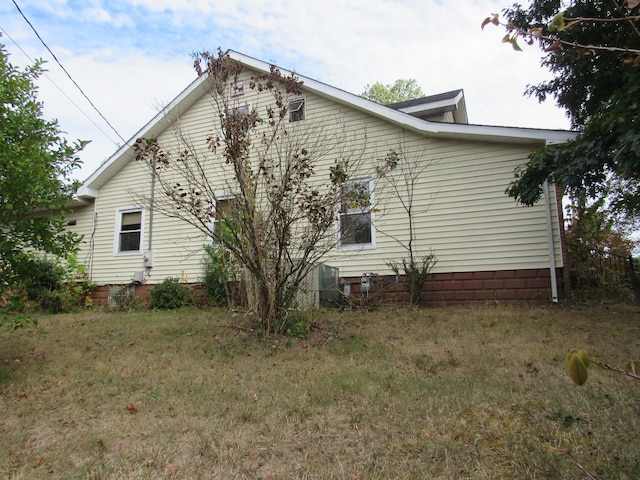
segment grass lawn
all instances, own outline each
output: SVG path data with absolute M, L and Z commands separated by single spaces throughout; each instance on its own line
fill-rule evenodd
M 277 338 L 261 339 L 249 330 L 249 318 L 217 310 L 183 310 L 175 312 L 114 313 L 88 311 L 73 315 L 41 316 L 37 327 L 0 335 L 0 478 L 27 479 L 585 479 L 573 458 L 548 448 L 570 448 L 575 460 L 603 479 L 640 479 L 640 383 L 593 365 L 587 385 L 575 386 L 565 374 L 564 356 L 572 348 L 585 348 L 597 359 L 622 367 L 628 360 L 640 358 L 640 307 L 619 305 L 590 307 L 479 306 L 475 307 L 362 311 L 314 311 L 313 328 L 306 339 Z

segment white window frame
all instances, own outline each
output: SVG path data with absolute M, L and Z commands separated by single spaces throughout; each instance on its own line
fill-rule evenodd
M 374 189 L 374 181 L 370 178 L 358 178 L 347 181 L 342 188 L 349 187 L 350 184 L 357 184 L 368 183 L 369 197 L 369 205 L 366 209 L 362 208 L 349 209 L 345 213 L 338 211 L 336 228 L 337 236 L 337 251 L 371 250 L 376 248 L 376 236 L 375 219 L 374 204 L 375 200 Z M 367 243 L 348 243 L 346 244 L 342 242 L 342 219 L 343 215 L 355 215 L 357 214 L 366 214 L 370 216 L 370 235 L 371 241 Z M 338 209 L 341 210 L 341 205 L 338 205 Z
M 303 121 L 306 119 L 306 97 L 299 97 L 290 100 L 288 104 L 288 117 L 289 123 L 293 123 Z M 302 108 L 302 118 L 297 119 L 293 119 L 293 114 L 299 111 Z M 292 109 L 292 104 L 297 102 L 301 102 L 301 105 L 295 110 Z
M 232 96 L 237 96 L 244 95 L 244 80 L 239 80 L 234 83 L 234 84 L 230 85 L 231 95 Z
M 143 253 L 145 218 L 145 211 L 143 207 L 137 206 L 127 206 L 116 209 L 116 213 L 114 239 L 114 256 L 126 256 L 139 255 Z M 122 232 L 122 221 L 124 214 L 131 213 L 137 213 L 138 211 L 141 215 L 139 250 L 134 250 L 120 251 L 120 236 Z
M 236 198 L 239 194 L 229 193 L 224 193 L 220 194 L 216 194 L 211 200 L 211 233 L 215 232 L 216 224 L 218 221 L 216 217 L 216 205 L 218 202 L 222 202 Z M 209 236 L 209 241 L 212 243 L 214 240 L 214 236 Z
M 242 103 L 242 102 L 237 103 L 239 104 L 229 106 L 228 111 L 228 115 L 232 115 L 234 110 L 236 110 L 238 114 L 243 114 L 248 115 L 251 113 L 252 109 L 252 104 L 247 102 Z
M 229 106 L 227 110 L 227 114 L 228 116 L 232 115 L 234 110 L 236 110 L 238 114 L 249 115 L 252 111 L 252 103 L 248 102 L 243 103 L 239 103 L 235 105 Z M 252 129 L 250 129 L 244 134 L 247 135 L 252 133 Z

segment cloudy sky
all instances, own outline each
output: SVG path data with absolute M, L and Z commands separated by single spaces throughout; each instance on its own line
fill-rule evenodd
M 511 4 L 511 0 L 89 0 L 0 0 L 0 40 L 9 52 L 12 65 L 24 67 L 35 58 L 45 59 L 48 72 L 38 83 L 47 118 L 56 118 L 69 139 L 92 140 L 81 155 L 84 165 L 77 178 L 85 179 L 122 144 L 118 135 L 128 140 L 195 78 L 191 54 L 202 50 L 231 49 L 356 94 L 377 80 L 387 85 L 399 78 L 415 78 L 426 94 L 434 94 L 464 88 L 470 123 L 556 129 L 568 129 L 569 122 L 551 99 L 540 105 L 535 98 L 522 96 L 526 86 L 551 78 L 539 65 L 541 55 L 535 46 L 518 53 L 500 42 L 504 32 L 492 26 L 480 30 L 481 20 Z M 103 120 L 64 73 L 20 13 L 16 4 L 76 83 L 118 133 Z

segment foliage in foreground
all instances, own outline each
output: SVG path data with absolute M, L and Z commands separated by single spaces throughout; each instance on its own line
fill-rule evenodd
M 187 137 L 176 124 L 176 143 L 161 145 L 154 139 L 138 139 L 135 145 L 136 159 L 146 163 L 153 171 L 161 194 L 154 197 L 153 204 L 155 209 L 189 224 L 217 242 L 241 268 L 250 305 L 257 315 L 266 334 L 277 333 L 302 284 L 321 258 L 336 246 L 335 224 L 336 204 L 365 211 L 371 207 L 369 191 L 358 194 L 349 182 L 361 159 L 360 144 L 345 135 L 345 125 L 336 123 L 334 118 L 317 123 L 289 120 L 291 116 L 304 115 L 302 81 L 294 74 L 285 75 L 273 65 L 267 73 L 245 71 L 243 65 L 219 50 L 216 56 L 206 51 L 195 56 L 196 73 L 207 80 L 209 99 L 214 110 L 210 126 L 199 142 Z M 250 109 L 244 103 L 250 98 Z M 297 110 L 289 111 L 292 104 Z
M 16 479 L 121 478 L 213 478 L 434 479 L 534 478 L 573 480 L 585 478 L 563 451 L 567 451 L 599 478 L 638 478 L 640 463 L 637 456 L 640 433 L 636 423 L 640 382 L 626 382 L 622 376 L 605 370 L 582 387 L 575 387 L 565 373 L 564 354 L 572 345 L 583 345 L 608 364 L 621 365 L 640 351 L 640 311 L 637 307 L 608 305 L 594 308 L 489 307 L 380 310 L 376 312 L 318 312 L 305 340 L 256 337 L 243 315 L 230 315 L 220 310 L 137 313 L 89 313 L 40 317 L 39 328 L 0 335 L 0 444 L 0 476 Z
M 553 145 L 534 153 L 527 164 L 515 172 L 515 178 L 506 192 L 527 206 L 535 203 L 541 198 L 544 180 L 565 186 L 571 195 L 608 198 L 615 212 L 631 217 L 640 217 L 640 127 L 637 121 L 640 111 L 637 99 L 640 92 L 640 2 L 633 0 L 586 1 L 532 0 L 527 8 L 517 3 L 505 10 L 506 23 L 502 23 L 497 14 L 489 17 L 482 23 L 502 26 L 506 31 L 504 41 L 519 49 L 518 39 L 525 39 L 529 44 L 537 43 L 544 53 L 542 65 L 555 76 L 551 80 L 529 87 L 527 93 L 543 101 L 548 97 L 554 97 L 558 105 L 566 110 L 573 127 L 581 130 L 577 138 L 563 145 Z
M 21 282 L 20 274 L 26 251 L 37 251 L 64 257 L 75 250 L 80 238 L 66 229 L 63 210 L 75 191 L 76 185 L 70 176 L 80 163 L 77 154 L 87 142 L 78 142 L 72 145 L 65 140 L 56 121 L 43 119 L 42 103 L 37 100 L 37 88 L 35 83 L 42 72 L 41 61 L 21 71 L 12 65 L 3 44 L 0 44 L 0 228 L 0 291 Z
M 94 284 L 86 279 L 85 267 L 78 262 L 75 254 L 67 256 L 66 260 L 33 254 L 22 254 L 15 270 L 21 283 L 16 283 L 10 288 L 4 289 L 3 298 L 6 303 L 0 317 L 0 326 L 10 330 L 28 326 L 34 313 L 41 311 L 56 313 L 70 312 L 79 306 L 85 305 L 90 291 Z

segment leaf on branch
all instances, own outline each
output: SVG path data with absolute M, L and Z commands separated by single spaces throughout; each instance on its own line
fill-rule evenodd
M 517 42 L 517 33 L 516 33 L 512 35 L 508 33 L 502 38 L 502 43 L 509 43 L 511 44 L 513 49 L 517 51 L 523 51 L 520 47 Z
M 591 362 L 590 356 L 586 350 L 581 350 L 573 349 L 566 355 L 566 360 L 567 372 L 572 381 L 578 385 L 582 385 L 587 382 L 588 374 L 588 367 L 590 366 Z
M 564 51 L 564 49 L 560 40 L 556 40 L 543 51 L 547 52 L 560 51 L 558 52 Z
M 512 46 L 515 51 L 523 51 L 517 42 L 517 39 L 515 35 L 511 40 L 511 42 L 510 42 Z
M 570 22 L 564 26 L 564 30 L 568 30 L 581 23 L 582 23 L 582 21 L 581 19 L 577 19 Z
M 485 29 L 483 28 L 490 23 L 496 26 L 500 25 L 499 24 L 498 14 L 492 14 L 492 15 L 484 19 L 484 20 L 481 25 L 481 29 Z
M 552 31 L 563 31 L 565 28 L 564 17 L 562 11 L 554 16 L 550 24 L 549 25 L 549 30 Z
M 538 39 L 542 36 L 543 32 L 543 30 L 541 27 L 537 27 L 529 30 L 529 33 L 533 39 Z

